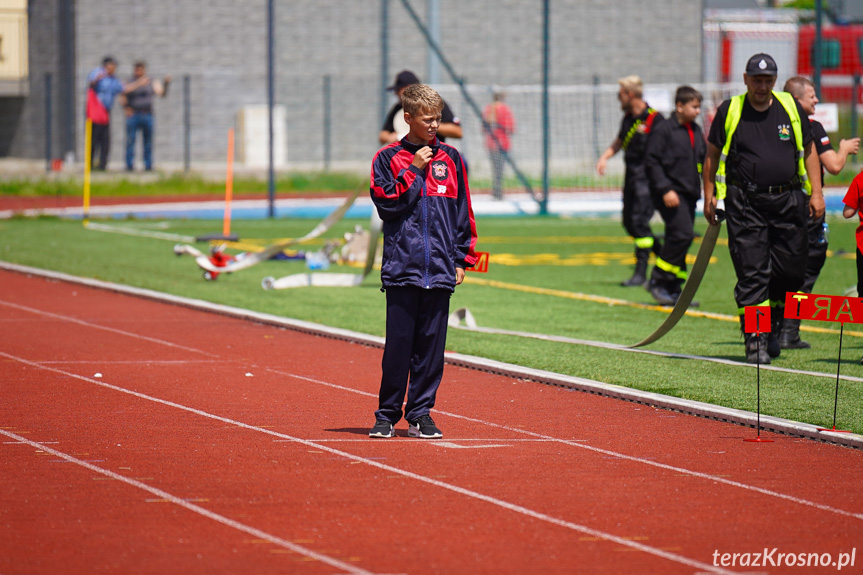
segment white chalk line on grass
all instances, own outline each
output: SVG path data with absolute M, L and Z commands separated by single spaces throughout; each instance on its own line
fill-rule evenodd
M 193 243 L 197 240 L 194 236 L 190 236 L 131 227 L 120 226 L 101 224 L 90 221 L 85 226 L 91 230 L 112 233 L 159 239 L 176 242 Z
M 565 520 L 477 492 L 435 479 L 430 478 L 322 444 L 244 423 L 187 406 L 127 389 L 87 377 L 46 366 L 0 351 L 0 356 L 40 369 L 52 372 L 146 400 L 241 428 L 288 440 L 298 444 L 324 451 L 335 455 L 411 479 L 435 486 L 465 496 L 541 521 L 598 538 L 680 564 L 691 566 L 712 573 L 729 574 L 733 572 L 674 553 Z M 175 502 L 186 507 L 189 503 L 179 499 Z M 141 483 L 142 488 L 154 489 Z M 213 513 L 213 518 L 222 517 Z M 335 560 L 327 558 L 328 563 Z M 102 469 L 93 466 L 94 470 Z
M 632 347 L 624 345 L 598 341 L 588 340 L 552 335 L 492 328 L 478 326 L 468 327 L 461 325 L 451 325 L 450 327 L 464 331 L 483 333 L 487 334 L 520 337 L 552 342 L 580 345 L 616 351 L 644 354 L 667 358 L 697 360 L 731 366 L 774 371 L 791 374 L 833 379 L 837 378 L 836 373 L 817 372 L 783 367 L 775 365 L 762 365 L 758 366 L 740 361 L 710 356 L 703 356 Z M 863 382 L 863 377 L 844 375 L 839 375 L 839 379 L 851 382 Z
M 53 313 L 22 305 L 6 301 L 0 300 L 0 305 L 54 319 L 78 324 L 86 327 L 105 331 L 151 342 L 204 355 L 215 358 L 220 356 L 203 351 L 167 341 L 123 330 L 89 322 L 72 317 Z
M 609 450 L 582 444 L 582 440 L 574 440 L 558 438 L 522 429 L 507 426 L 442 410 L 436 408 L 435 413 L 478 424 L 511 432 L 531 436 L 539 440 L 556 442 L 584 449 L 605 455 L 652 466 L 658 468 L 731 486 L 781 499 L 802 505 L 856 519 L 863 520 L 863 514 L 836 508 L 790 495 L 708 474 L 687 469 Z M 377 398 L 377 395 L 309 377 L 268 368 L 270 372 L 369 397 Z M 500 438 L 495 441 L 506 441 Z
M 4 435 L 18 443 L 25 444 L 48 453 L 63 460 L 80 466 L 110 478 L 127 484 L 152 494 L 161 500 L 168 501 L 200 515 L 224 525 L 248 534 L 258 539 L 265 540 L 296 553 L 330 565 L 345 572 L 360 575 L 369 575 L 373 573 L 312 550 L 292 542 L 239 522 L 204 508 L 167 492 L 134 479 L 129 478 L 49 447 L 43 443 L 32 441 L 14 433 L 0 428 L 0 434 Z

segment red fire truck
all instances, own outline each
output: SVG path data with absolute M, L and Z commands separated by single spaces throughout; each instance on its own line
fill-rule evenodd
M 821 58 L 821 70 L 822 100 L 832 102 L 842 103 L 851 101 L 853 80 L 855 76 L 863 75 L 863 60 L 860 55 L 863 48 L 863 24 L 838 25 L 822 25 Z M 811 24 L 799 26 L 797 49 L 797 73 L 811 78 L 814 72 L 815 26 Z M 858 102 L 863 102 L 859 93 L 863 90 L 858 90 Z

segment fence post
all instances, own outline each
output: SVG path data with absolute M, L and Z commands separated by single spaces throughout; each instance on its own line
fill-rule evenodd
M 600 80 L 598 75 L 594 75 L 593 78 L 592 105 L 592 114 L 593 118 L 592 125 L 592 136 L 594 144 L 595 156 L 594 161 L 598 161 L 601 154 L 601 145 L 599 141 L 599 88 Z
M 539 213 L 545 216 L 548 212 L 548 197 L 550 184 L 549 179 L 550 133 L 549 77 L 550 35 L 550 0 L 543 0 L 543 52 L 542 56 L 543 68 L 542 76 L 543 86 L 542 106 L 543 140 L 542 196 L 539 207 Z
M 52 75 L 50 72 L 44 74 L 45 108 L 45 146 L 46 172 L 51 172 L 52 168 L 52 105 Z
M 388 67 L 389 63 L 389 45 L 388 41 L 389 21 L 389 0 L 381 0 L 380 27 L 381 31 L 380 38 L 380 49 L 381 53 L 380 72 L 381 82 L 380 91 L 381 93 L 379 125 L 383 124 L 388 112 L 388 106 L 389 98 L 387 89 L 389 78 L 389 71 Z
M 184 170 L 186 174 L 190 171 L 191 153 L 190 149 L 191 145 L 191 118 L 190 75 L 186 74 L 183 78 L 183 115 L 184 137 Z
M 274 0 L 267 0 L 267 71 L 268 115 L 268 217 L 272 219 L 275 215 L 275 184 L 274 161 L 274 98 L 275 83 L 274 56 L 275 45 L 274 28 Z
M 859 73 L 855 73 L 853 77 L 851 105 L 851 138 L 857 137 L 858 127 L 858 119 L 857 108 L 859 100 L 860 89 L 860 81 L 861 77 Z M 857 162 L 857 156 L 856 154 L 852 156 L 852 162 L 856 164 Z
M 329 173 L 331 156 L 331 75 L 327 74 L 323 78 L 323 133 L 324 139 L 323 143 L 324 151 L 324 171 Z

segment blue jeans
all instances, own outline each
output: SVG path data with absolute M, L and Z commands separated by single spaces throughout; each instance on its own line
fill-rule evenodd
M 126 118 L 126 124 L 127 135 L 126 144 L 126 166 L 128 170 L 132 170 L 134 166 L 134 158 L 136 135 L 139 128 L 141 130 L 143 138 L 143 152 L 145 168 L 148 170 L 152 169 L 152 149 L 153 115 L 150 113 L 136 113 Z

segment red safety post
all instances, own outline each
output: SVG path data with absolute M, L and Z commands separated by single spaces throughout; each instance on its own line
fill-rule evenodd
M 760 355 L 760 333 L 769 333 L 771 330 L 771 308 L 768 306 L 749 306 L 744 308 L 744 329 L 745 333 L 755 333 L 756 337 L 756 344 L 758 348 L 757 359 Z M 773 440 L 762 438 L 760 434 L 760 361 L 756 360 L 757 385 L 757 434 L 756 438 L 747 438 L 743 441 L 750 442 L 773 442 Z

